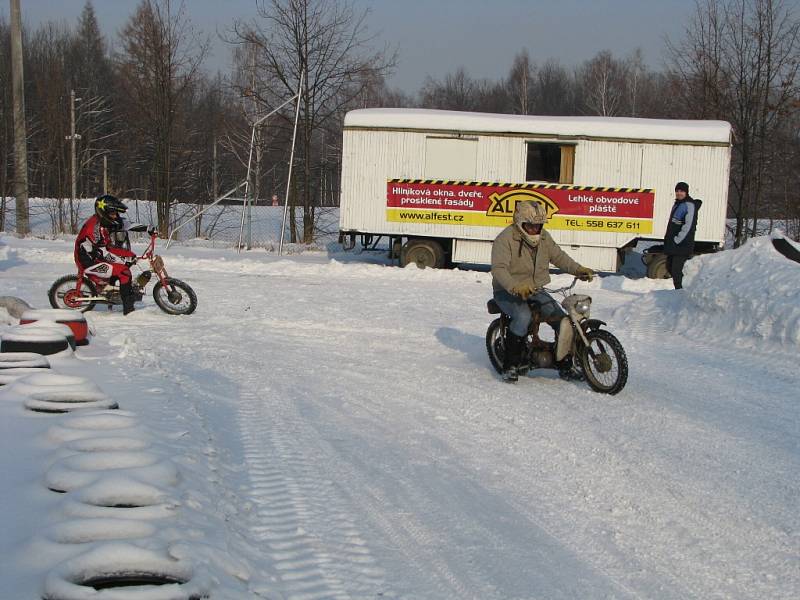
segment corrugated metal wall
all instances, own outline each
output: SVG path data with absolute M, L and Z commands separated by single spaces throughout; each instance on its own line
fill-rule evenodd
M 656 192 L 653 238 L 662 236 L 673 201 L 675 182 L 688 181 L 693 196 L 703 199 L 704 204 L 699 216 L 697 240 L 721 242 L 724 238 L 725 216 L 730 148 L 711 146 L 577 140 L 574 183 L 581 185 L 655 188 Z M 426 133 L 413 131 L 345 130 L 343 144 L 341 229 L 372 233 L 414 235 L 480 240 L 493 240 L 501 229 L 491 227 L 471 227 L 452 225 L 388 223 L 385 218 L 386 198 L 386 180 L 394 178 L 424 178 Z M 489 181 L 523 182 L 525 176 L 526 142 L 536 139 L 510 136 L 478 136 L 477 179 Z M 594 232 L 551 231 L 559 243 L 574 245 L 619 248 L 634 238 L 630 235 Z

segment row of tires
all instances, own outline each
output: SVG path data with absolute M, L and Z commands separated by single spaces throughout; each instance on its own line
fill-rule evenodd
M 41 596 L 44 600 L 195 600 L 208 597 L 210 582 L 203 576 L 197 576 L 188 560 L 172 558 L 167 544 L 159 542 L 157 535 L 164 519 L 174 518 L 178 504 L 168 490 L 179 481 L 178 468 L 171 460 L 152 450 L 149 434 L 142 429 L 134 413 L 118 410 L 118 405 L 88 378 L 54 372 L 47 356 L 34 353 L 0 352 L 0 401 L 7 406 L 18 404 L 44 418 L 46 413 L 60 420 L 47 429 L 46 439 L 55 445 L 57 458 L 45 473 L 44 482 L 49 490 L 63 495 L 60 505 L 66 519 L 47 528 L 42 537 L 61 548 L 54 556 L 63 556 L 65 549 L 75 549 L 72 557 L 60 563 L 46 575 Z

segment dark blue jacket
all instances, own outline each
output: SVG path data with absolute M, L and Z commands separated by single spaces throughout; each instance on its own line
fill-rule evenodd
M 683 200 L 676 200 L 671 212 L 664 239 L 664 253 L 670 255 L 688 256 L 693 254 L 697 221 L 697 216 L 703 201 L 688 196 Z

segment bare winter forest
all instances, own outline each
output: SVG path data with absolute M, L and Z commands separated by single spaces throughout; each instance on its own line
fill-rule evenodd
M 206 204 L 243 179 L 253 122 L 295 95 L 301 73 L 307 73 L 308 84 L 301 93 L 295 178 L 288 198 L 292 211 L 298 211 L 299 226 L 292 218 L 292 241 L 311 242 L 317 208 L 337 204 L 342 120 L 347 110 L 366 107 L 415 107 L 537 115 L 588 115 L 727 120 L 734 130 L 729 209 L 737 245 L 756 232 L 756 223 L 778 218 L 787 220 L 792 237 L 800 236 L 800 17 L 795 3 L 781 0 L 700 0 L 681 37 L 663 42 L 662 69 L 646 65 L 640 51 L 621 57 L 604 50 L 574 66 L 522 46 L 510 65 L 499 65 L 494 79 L 476 79 L 465 66 L 426 81 L 415 95 L 389 88 L 385 82 L 402 57 L 367 29 L 365 17 L 345 0 L 265 0 L 258 3 L 258 18 L 246 21 L 232 19 L 224 35 L 234 59 L 231 72 L 211 73 L 205 64 L 211 35 L 193 28 L 190 2 L 175 0 L 141 0 L 112 44 L 102 33 L 90 1 L 74 23 L 48 22 L 23 30 L 29 196 L 58 199 L 57 229 L 73 233 L 78 225 L 74 198 L 93 197 L 106 189 L 123 197 L 156 200 L 160 231 L 167 233 L 172 207 L 179 203 Z M 284 192 L 295 107 L 289 105 L 257 131 L 252 186 L 257 203 L 267 203 Z M 9 22 L 0 22 L 0 230 L 6 230 L 6 214 L 16 209 L 13 194 L 13 124 Z M 72 190 L 71 149 L 74 116 L 76 179 Z

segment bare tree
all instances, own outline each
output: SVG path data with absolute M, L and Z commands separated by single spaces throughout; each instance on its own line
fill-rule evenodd
M 625 63 L 615 58 L 610 51 L 606 50 L 600 52 L 592 59 L 584 63 L 576 72 L 576 80 L 581 90 L 584 101 L 584 109 L 590 114 L 602 116 L 617 116 L 623 111 L 624 99 L 627 77 L 627 69 Z
M 314 131 L 341 116 L 342 109 L 360 95 L 367 81 L 365 73 L 387 71 L 395 60 L 385 49 L 376 51 L 371 48 L 372 38 L 366 30 L 366 12 L 357 12 L 352 3 L 342 0 L 257 0 L 259 19 L 251 23 L 238 23 L 235 30 L 236 40 L 254 45 L 257 50 L 256 64 L 262 84 L 253 96 L 267 109 L 275 107 L 296 94 L 301 73 L 306 72 L 306 82 L 301 95 L 300 163 L 304 172 L 297 191 L 302 196 L 303 216 L 303 242 L 310 243 L 313 237 L 317 179 L 311 175 L 319 158 L 318 149 L 314 147 Z M 284 117 L 288 125 L 289 113 Z
M 208 40 L 203 40 L 192 30 L 184 1 L 174 2 L 170 0 L 142 0 L 121 33 L 122 53 L 118 63 L 121 85 L 131 107 L 131 126 L 138 130 L 140 139 L 148 145 L 148 152 L 141 158 L 149 165 L 152 175 L 154 196 L 157 204 L 158 226 L 161 235 L 167 235 L 170 223 L 170 208 L 176 183 L 174 179 L 180 147 L 178 128 L 183 113 L 185 96 L 198 77 L 198 70 L 207 52 Z
M 750 235 L 757 234 L 757 221 L 763 210 L 770 165 L 771 141 L 798 109 L 800 54 L 800 21 L 793 9 L 781 0 L 704 0 L 699 2 L 693 20 L 682 43 L 670 43 L 672 70 L 682 83 L 681 89 L 687 113 L 699 118 L 724 118 L 732 123 L 735 135 L 729 206 L 736 220 L 734 242 L 737 247 Z
M 533 100 L 532 96 L 534 84 L 535 68 L 530 59 L 527 49 L 524 49 L 515 56 L 507 81 L 508 93 L 512 106 L 512 111 L 516 113 L 525 115 L 530 114 L 533 107 Z

